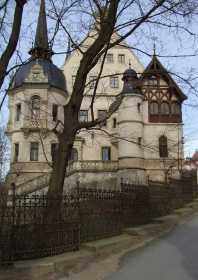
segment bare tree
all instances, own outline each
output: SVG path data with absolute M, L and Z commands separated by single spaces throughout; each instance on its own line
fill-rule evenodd
M 102 1 L 85 1 L 79 2 L 79 9 L 81 13 L 81 25 L 86 27 L 89 32 L 91 21 L 91 26 L 95 25 L 97 32 L 97 36 L 92 37 L 92 43 L 86 48 L 83 47 L 83 43 L 78 43 L 78 39 L 73 38 L 63 22 L 63 14 L 58 13 L 53 0 L 51 0 L 54 10 L 54 18 L 58 19 L 59 25 L 71 40 L 73 48 L 77 50 L 82 56 L 77 72 L 75 81 L 73 86 L 73 90 L 69 102 L 64 107 L 64 123 L 62 123 L 63 128 L 61 132 L 57 129 L 59 122 L 54 129 L 54 132 L 57 136 L 59 144 L 56 154 L 49 186 L 48 195 L 62 195 L 66 169 L 71 151 L 75 138 L 77 132 L 82 129 L 89 129 L 99 124 L 109 117 L 118 107 L 121 101 L 121 97 L 118 98 L 116 102 L 111 105 L 109 110 L 101 120 L 94 117 L 93 108 L 96 95 L 97 85 L 97 81 L 96 83 L 91 104 L 92 119 L 90 122 L 80 123 L 78 119 L 79 111 L 83 100 L 87 77 L 89 73 L 97 63 L 102 56 L 103 58 L 101 66 L 101 70 L 96 80 L 101 79 L 102 69 L 107 51 L 113 47 L 122 43 L 128 37 L 134 35 L 139 30 L 146 28 L 152 24 L 169 28 L 171 22 L 177 22 L 177 27 L 179 27 L 179 18 L 188 17 L 192 16 L 197 10 L 197 6 L 196 1 L 189 1 L 185 0 L 175 1 L 170 0 L 146 1 L 122 1 L 118 0 Z M 116 30 L 121 34 L 119 38 L 112 40 L 112 36 Z M 84 15 L 85 21 L 82 20 Z
M 3 184 L 3 183 L 5 179 L 6 173 L 8 169 L 9 157 L 9 148 L 7 136 L 5 135 L 5 131 L 3 127 L 0 127 L 0 185 Z
M 0 88 L 1 88 L 6 77 L 8 73 L 7 70 L 10 61 L 16 49 L 20 34 L 20 33 L 22 22 L 23 11 L 26 0 L 15 0 L 15 5 L 14 12 L 12 16 L 11 27 L 11 31 L 10 28 L 7 28 L 6 24 L 8 25 L 6 19 L 7 21 L 7 17 L 8 9 L 11 9 L 11 7 L 8 7 L 10 1 L 8 0 L 3 0 L 5 1 L 1 1 L 0 8 L 0 32 L 3 38 L 4 38 L 4 44 L 5 46 L 0 58 Z M 6 34 L 8 30 L 8 39 L 7 38 Z M 0 47 L 2 48 L 3 43 Z

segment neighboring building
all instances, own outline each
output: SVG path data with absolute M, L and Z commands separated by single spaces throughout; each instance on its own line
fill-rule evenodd
M 160 63 L 155 54 L 146 69 L 125 43 L 121 46 L 116 46 L 109 51 L 106 58 L 102 75 L 105 77 L 100 80 L 94 105 L 94 113 L 96 117 L 101 116 L 108 110 L 111 103 L 123 96 L 119 109 L 102 125 L 95 130 L 82 131 L 77 135 L 72 152 L 70 163 L 67 170 L 67 179 L 64 187 L 73 186 L 78 178 L 83 183 L 92 183 L 92 185 L 108 185 L 120 181 L 121 176 L 137 183 L 147 183 L 148 179 L 156 181 L 164 181 L 169 176 L 179 176 L 183 162 L 183 141 L 182 103 L 186 98 L 164 67 Z M 20 67 L 15 76 L 9 92 L 9 104 L 10 116 L 7 131 L 11 141 L 12 147 L 11 169 L 8 177 L 9 181 L 14 181 L 21 186 L 21 191 L 32 191 L 40 187 L 46 187 L 51 169 L 50 165 L 53 159 L 53 155 L 56 149 L 57 140 L 52 130 L 58 120 L 63 120 L 63 105 L 67 104 L 71 94 L 74 80 L 81 56 L 77 50 L 67 57 L 62 71 L 51 62 L 52 51 L 48 44 L 47 28 L 44 1 L 41 1 L 41 6 L 34 48 L 30 51 L 31 61 L 27 64 Z M 101 61 L 92 70 L 88 78 L 85 94 L 79 117 L 80 121 L 87 121 L 91 119 L 90 107 L 95 80 L 100 70 Z M 97 33 L 93 30 L 83 42 L 84 49 L 88 46 Z
M 196 150 L 192 157 L 193 158 L 187 158 L 184 162 L 184 169 L 189 170 L 198 170 L 198 150 Z

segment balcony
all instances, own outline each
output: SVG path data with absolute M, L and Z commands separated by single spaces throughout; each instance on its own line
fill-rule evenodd
M 95 161 L 90 160 L 88 161 L 78 161 L 69 163 L 68 167 L 67 168 L 67 175 L 71 175 L 70 174 L 78 171 L 97 172 L 113 171 L 117 171 L 118 167 L 118 161 Z
M 26 130 L 30 130 L 30 131 L 34 130 L 43 129 L 47 129 L 47 119 L 25 119 L 23 125 L 23 129 Z

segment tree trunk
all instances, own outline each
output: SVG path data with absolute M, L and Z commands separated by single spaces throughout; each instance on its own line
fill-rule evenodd
M 67 165 L 76 135 L 76 131 L 72 128 L 71 130 L 72 124 L 71 127 L 67 129 L 64 129 L 63 133 L 59 136 L 59 143 L 57 151 L 55 155 L 55 159 L 53 164 L 53 168 L 49 184 L 49 187 L 47 195 L 48 202 L 47 203 L 47 211 L 45 215 L 49 222 L 53 220 L 53 222 L 56 220 L 60 221 L 62 219 L 61 216 L 61 210 L 62 196 Z M 71 123 L 68 120 L 67 123 Z M 67 131 L 67 133 L 64 132 Z
M 51 175 L 48 193 L 48 195 L 54 194 L 52 195 L 62 195 L 64 182 L 66 172 L 66 168 L 68 164 L 68 161 L 75 138 L 75 134 L 73 133 L 72 135 L 68 133 L 66 137 L 63 133 L 60 138 L 57 152 L 55 156 L 55 159 L 53 167 L 52 175 Z

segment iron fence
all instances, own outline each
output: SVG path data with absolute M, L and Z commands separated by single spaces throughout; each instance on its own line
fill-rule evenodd
M 6 263 L 21 260 L 50 256 L 73 250 L 78 250 L 81 243 L 115 235 L 120 234 L 124 228 L 147 223 L 154 217 L 165 215 L 174 209 L 182 206 L 187 202 L 191 201 L 197 193 L 197 185 L 187 179 L 176 181 L 171 181 L 169 185 L 157 184 L 153 182 L 149 186 L 141 185 L 134 185 L 121 183 L 121 190 L 112 190 L 88 188 L 80 188 L 78 185 L 71 193 L 58 197 L 43 195 L 16 195 L 14 190 L 12 194 L 6 195 L 4 194 L 0 196 L 0 263 Z

